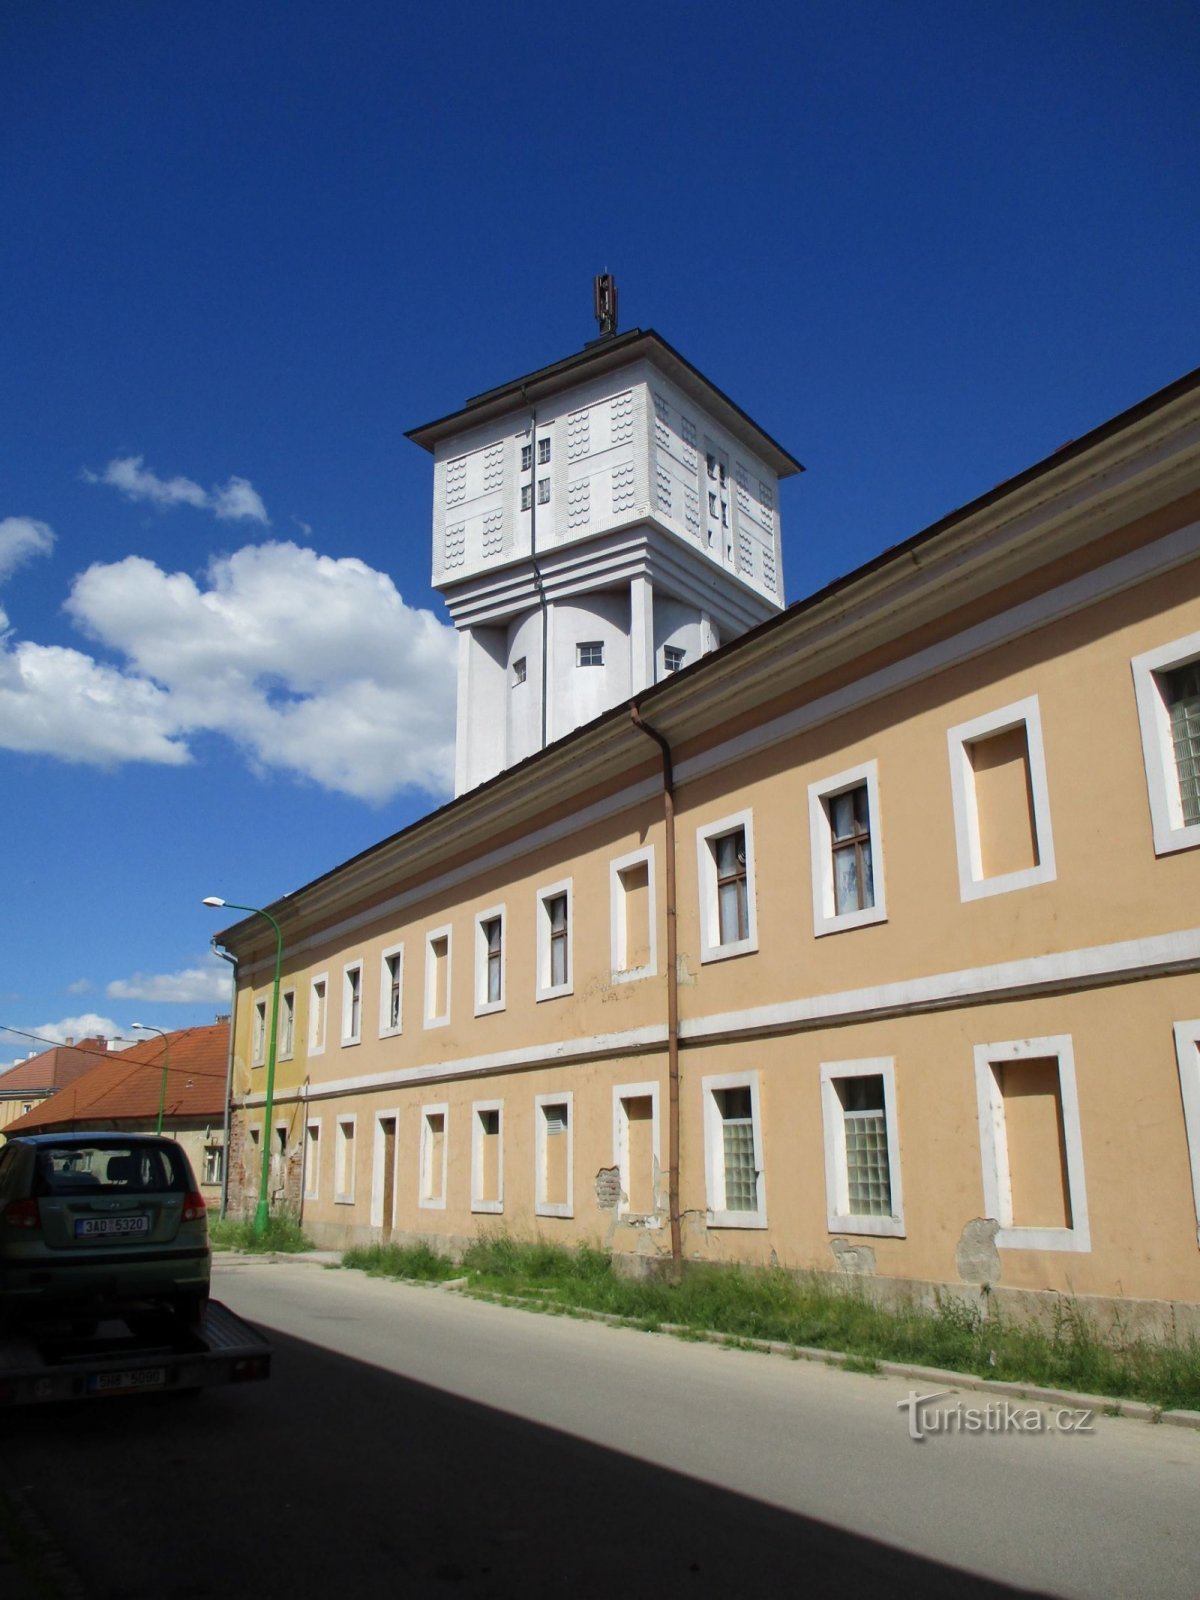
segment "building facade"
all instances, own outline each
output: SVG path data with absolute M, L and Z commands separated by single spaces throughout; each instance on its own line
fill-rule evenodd
M 941 1286 L 1015 1305 L 1070 1292 L 1159 1328 L 1199 1324 L 1200 1247 L 1200 375 L 1191 375 L 823 591 L 777 614 L 691 668 L 653 681 L 622 704 L 268 908 L 283 928 L 285 969 L 273 1127 L 262 1126 L 274 939 L 262 918 L 247 918 L 219 937 L 239 961 L 232 1166 L 270 1139 L 309 1233 L 324 1244 L 422 1238 L 453 1250 L 485 1228 L 607 1246 L 635 1263 L 754 1262 L 852 1276 L 875 1289 Z

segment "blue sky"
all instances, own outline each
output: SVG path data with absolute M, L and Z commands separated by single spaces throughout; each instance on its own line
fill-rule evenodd
M 0 1023 L 46 1038 L 203 1022 L 228 1004 L 228 977 L 207 946 L 220 922 L 204 895 L 268 904 L 447 798 L 453 735 L 452 640 L 429 584 L 431 469 L 403 430 L 457 408 L 467 396 L 575 351 L 591 336 L 591 275 L 617 274 L 623 327 L 654 327 L 807 464 L 781 500 L 788 599 L 796 600 L 1200 364 L 1200 12 L 1182 3 L 878 4 L 525 6 L 245 0 L 9 0 L 0 10 L 0 291 L 0 775 L 5 837 Z M 0 1065 L 38 1046 L 0 1033 Z

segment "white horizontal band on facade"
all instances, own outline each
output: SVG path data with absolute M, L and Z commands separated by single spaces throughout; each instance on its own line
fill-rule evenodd
M 1174 975 L 1200 969 L 1200 932 L 1200 928 L 941 974 L 680 1021 L 680 1044 L 698 1044 L 811 1030 L 830 1023 L 866 1022 L 893 1016 L 913 1015 L 1006 998 L 1017 999 Z M 344 1078 L 277 1092 L 275 1102 L 318 1099 L 358 1092 L 373 1092 L 397 1086 L 540 1068 L 665 1048 L 668 1035 L 663 1024 L 582 1039 L 574 1039 L 387 1072 Z M 240 1097 L 242 1107 L 262 1106 L 266 1094 L 256 1093 Z

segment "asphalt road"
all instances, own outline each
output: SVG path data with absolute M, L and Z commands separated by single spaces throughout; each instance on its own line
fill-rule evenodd
M 997 1596 L 1022 1590 L 1100 1600 L 1195 1600 L 1200 1591 L 1200 1433 L 1099 1416 L 1091 1433 L 936 1434 L 917 1444 L 908 1435 L 908 1383 L 481 1304 L 444 1290 L 400 1286 L 308 1264 L 221 1260 L 215 1293 L 275 1335 L 278 1354 L 270 1383 L 212 1391 L 193 1404 L 148 1397 L 16 1414 L 4 1423 L 0 1482 L 41 1518 L 91 1600 L 309 1600 L 411 1595 L 637 1597 Z M 969 1390 L 942 1403 L 985 1403 Z

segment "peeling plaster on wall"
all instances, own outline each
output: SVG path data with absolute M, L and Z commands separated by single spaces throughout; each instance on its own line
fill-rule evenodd
M 677 974 L 677 982 L 680 987 L 695 987 L 698 981 L 698 977 L 691 974 L 688 968 L 688 959 L 686 953 L 679 953 L 676 960 Z
M 874 1248 L 861 1244 L 853 1244 L 846 1240 L 836 1238 L 830 1241 L 830 1248 L 840 1271 L 847 1274 L 868 1276 L 876 1273 L 876 1258 Z
M 621 1187 L 619 1166 L 600 1168 L 595 1177 L 595 1189 L 597 1204 L 603 1210 L 611 1209 L 615 1211 L 621 1201 L 627 1199 Z
M 963 1229 L 956 1250 L 956 1265 L 959 1276 L 964 1282 L 983 1284 L 996 1284 L 1001 1278 L 1001 1260 L 994 1241 L 999 1229 L 998 1220 L 990 1218 L 977 1218 L 968 1222 Z

